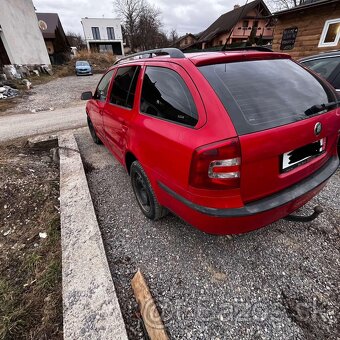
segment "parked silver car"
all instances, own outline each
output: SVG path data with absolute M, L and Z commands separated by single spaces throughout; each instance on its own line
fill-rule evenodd
M 324 77 L 340 94 L 340 51 L 331 51 L 333 52 L 323 53 L 319 54 L 300 59 L 299 62 L 310 69 Z

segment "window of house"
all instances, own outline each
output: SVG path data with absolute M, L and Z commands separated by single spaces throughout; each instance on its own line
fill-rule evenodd
M 114 81 L 111 92 L 110 103 L 132 109 L 133 105 L 138 76 L 140 70 L 140 66 L 130 66 L 128 67 L 123 67 L 119 68 L 115 76 Z
M 110 82 L 111 79 L 114 71 L 113 70 L 106 73 L 101 80 L 98 85 L 95 93 L 94 98 L 95 99 L 105 102 L 106 100 L 108 90 Z
M 259 21 L 257 20 L 253 22 L 253 27 L 258 27 Z
M 140 110 L 144 113 L 174 122 L 191 126 L 195 126 L 198 121 L 198 113 L 192 96 L 187 86 L 184 81 L 178 73 L 169 69 L 161 67 L 153 67 L 151 66 L 146 69 L 143 82 Z
M 339 41 L 340 35 L 340 18 L 336 19 L 328 20 L 325 23 L 320 39 L 318 47 L 320 47 L 337 46 Z
M 109 40 L 115 40 L 114 28 L 112 27 L 107 27 L 107 35 Z
M 244 20 L 242 26 L 244 28 L 248 28 L 249 22 L 249 20 Z
M 95 40 L 100 40 L 100 36 L 99 27 L 91 27 L 93 38 Z

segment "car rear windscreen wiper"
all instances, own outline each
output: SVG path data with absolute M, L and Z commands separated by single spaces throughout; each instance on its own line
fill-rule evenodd
M 314 105 L 306 110 L 305 112 L 304 110 L 305 115 L 309 116 L 312 115 L 316 114 L 322 111 L 327 110 L 332 107 L 337 105 L 340 104 L 340 101 L 333 101 L 335 102 L 330 102 L 325 104 L 325 103 L 318 105 Z

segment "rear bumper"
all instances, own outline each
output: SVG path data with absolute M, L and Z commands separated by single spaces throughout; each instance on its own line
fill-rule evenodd
M 242 208 L 219 209 L 198 205 L 177 194 L 162 183 L 158 182 L 159 186 L 166 195 L 167 207 L 189 223 L 207 232 L 219 234 L 238 233 L 249 231 L 264 226 L 290 214 L 306 203 L 313 197 L 323 188 L 327 181 L 337 169 L 339 165 L 339 161 L 338 157 L 332 156 L 323 167 L 304 180 L 280 192 L 257 201 L 247 204 Z

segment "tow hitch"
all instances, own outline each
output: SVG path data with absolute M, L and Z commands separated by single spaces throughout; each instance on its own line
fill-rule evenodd
M 316 206 L 314 207 L 314 211 L 311 215 L 307 216 L 289 215 L 284 218 L 285 220 L 297 222 L 309 222 L 315 219 L 323 212 L 323 208 L 320 206 Z

